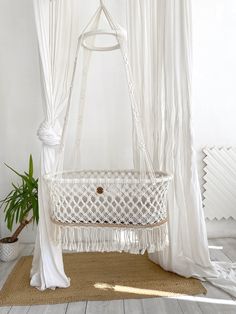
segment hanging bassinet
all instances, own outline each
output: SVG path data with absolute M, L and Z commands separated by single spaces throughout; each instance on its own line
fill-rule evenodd
M 171 176 L 161 172 L 154 172 L 150 158 L 145 145 L 141 122 L 134 89 L 133 81 L 128 60 L 125 32 L 118 24 L 114 23 L 110 14 L 101 1 L 101 4 L 87 27 L 79 38 L 70 95 L 66 114 L 56 168 L 55 172 L 44 176 L 49 189 L 51 211 L 50 215 L 55 229 L 54 236 L 55 240 L 61 244 L 64 249 L 75 250 L 80 252 L 89 251 L 124 251 L 134 253 L 155 252 L 163 249 L 168 243 L 167 212 L 167 192 Z M 81 87 L 79 122 L 82 122 L 85 101 L 87 73 L 91 51 L 108 51 L 116 49 L 120 49 L 123 59 L 127 76 L 134 124 L 140 156 L 140 165 L 139 170 L 105 171 L 63 171 L 63 158 L 65 146 L 65 133 L 68 126 L 68 118 L 70 114 L 71 96 L 77 64 L 81 48 L 88 52 L 83 72 Z M 101 34 L 114 35 L 118 43 L 110 47 L 95 47 L 93 37 Z M 97 30 L 102 11 L 111 27 L 111 31 Z M 92 30 L 87 30 L 92 24 Z

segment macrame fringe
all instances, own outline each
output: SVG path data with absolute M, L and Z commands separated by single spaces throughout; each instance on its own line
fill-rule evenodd
M 168 227 L 167 222 L 159 226 L 144 228 L 140 228 L 136 227 L 132 228 L 105 227 L 93 226 L 77 226 L 55 225 L 55 232 L 54 234 L 56 242 L 62 244 L 62 249 L 71 251 L 84 252 L 126 252 L 134 254 L 143 254 L 146 252 L 151 253 L 163 250 L 169 244 L 168 237 Z

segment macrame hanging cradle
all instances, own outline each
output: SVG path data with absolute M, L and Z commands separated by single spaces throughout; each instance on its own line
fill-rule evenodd
M 48 187 L 51 212 L 50 216 L 54 230 L 53 235 L 55 241 L 61 244 L 63 249 L 81 252 L 95 251 L 106 252 L 114 251 L 136 253 L 152 252 L 163 250 L 168 243 L 167 210 L 167 194 L 169 183 L 172 177 L 162 172 L 155 172 L 145 144 L 141 121 L 130 67 L 128 59 L 126 32 L 114 21 L 110 13 L 101 1 L 100 5 L 87 26 L 79 37 L 77 48 L 70 94 L 64 122 L 61 142 L 58 151 L 57 161 L 53 172 L 43 176 Z M 86 87 L 91 54 L 94 51 L 110 51 L 116 49 L 120 50 L 127 78 L 134 129 L 140 158 L 138 170 L 108 171 L 93 171 L 83 170 L 65 171 L 64 162 L 64 156 L 71 152 L 65 152 L 66 133 L 69 127 L 68 121 L 71 113 L 71 97 L 75 83 L 75 76 L 77 65 L 81 62 L 83 68 L 80 89 L 78 125 L 78 136 L 81 132 L 86 96 Z M 115 45 L 109 47 L 95 46 L 95 37 L 103 34 L 113 36 L 117 41 Z M 98 29 L 102 11 L 112 30 Z M 83 50 L 83 62 L 81 55 Z

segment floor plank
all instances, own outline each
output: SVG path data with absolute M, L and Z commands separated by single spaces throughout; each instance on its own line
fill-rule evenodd
M 177 314 L 181 314 L 183 313 L 181 308 L 177 300 L 173 299 L 163 298 L 153 298 L 149 299 L 143 299 L 143 303 L 144 313 L 151 314 L 171 314 L 173 313 Z
M 0 314 L 8 314 L 11 308 L 12 307 L 0 307 Z
M 203 313 L 211 314 L 233 313 L 231 314 L 236 313 L 236 304 L 228 294 L 221 290 L 215 287 L 210 284 L 206 283 L 207 293 L 207 294 L 204 299 L 200 302 L 197 303 L 200 307 Z M 234 305 L 231 304 L 234 303 Z
M 123 300 L 116 300 L 114 301 L 90 301 L 87 303 L 86 314 L 124 314 L 124 309 Z
M 30 308 L 30 306 L 13 306 L 10 311 L 9 314 L 24 314 L 28 313 L 28 312 Z
M 85 314 L 87 304 L 86 303 L 88 302 L 72 302 L 74 303 L 69 303 L 66 311 L 66 314 Z
M 213 239 L 208 241 L 211 246 L 222 247 L 222 249 L 214 248 L 216 249 L 212 248 L 209 249 L 210 253 L 210 256 L 212 261 L 216 261 L 231 262 L 230 258 L 229 257 L 225 255 L 223 246 L 216 240 L 218 239 Z
M 236 262 L 236 239 L 230 238 L 225 238 L 221 239 L 217 239 L 217 241 L 216 241 L 218 244 L 223 246 L 223 251 L 226 256 L 233 262 Z
M 140 299 L 132 299 L 128 300 L 124 300 L 124 313 L 127 314 L 147 314 L 144 312 L 143 301 Z
M 125 314 L 170 314 L 174 313 L 176 314 L 180 314 L 184 313 L 181 308 L 177 300 L 165 298 L 150 298 L 148 299 L 126 300 L 124 302 L 124 310 Z
M 30 306 L 30 310 L 29 308 L 28 314 L 65 314 L 67 309 L 68 304 L 56 304 L 54 305 L 38 305 Z
M 196 314 L 201 314 L 203 313 L 198 303 L 197 304 L 195 300 L 178 300 L 179 306 L 180 304 L 181 309 L 184 314 L 191 314 L 189 313 Z

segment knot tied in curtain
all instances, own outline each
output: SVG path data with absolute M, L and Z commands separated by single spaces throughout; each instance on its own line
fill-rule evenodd
M 38 137 L 42 142 L 44 145 L 51 146 L 56 146 L 60 144 L 61 139 L 61 135 L 62 131 L 60 125 L 58 121 L 55 122 L 54 125 L 49 122 L 45 120 L 45 121 L 42 122 L 39 128 L 37 133 Z

